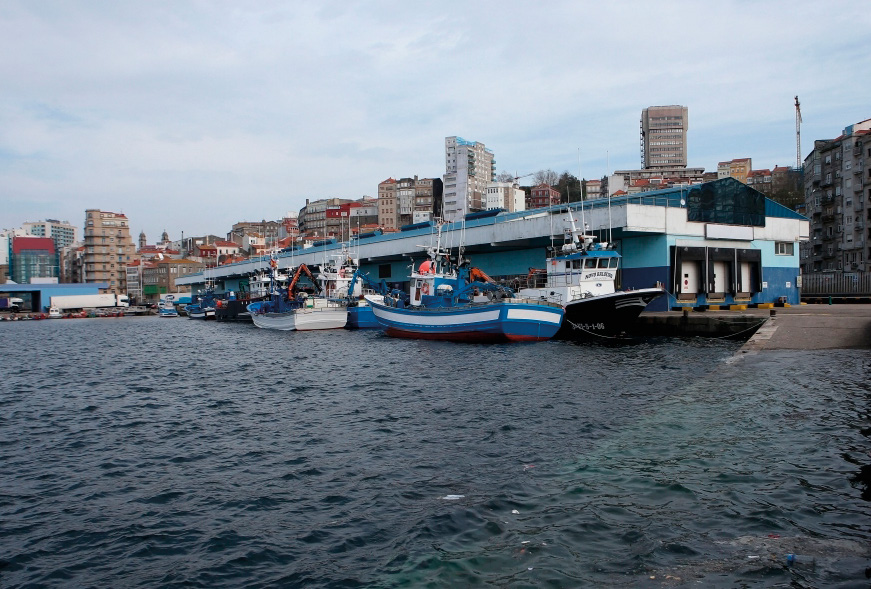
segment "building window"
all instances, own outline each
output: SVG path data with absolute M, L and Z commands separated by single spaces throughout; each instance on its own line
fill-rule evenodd
M 776 255 L 787 255 L 791 256 L 794 255 L 794 242 L 775 242 L 775 251 Z

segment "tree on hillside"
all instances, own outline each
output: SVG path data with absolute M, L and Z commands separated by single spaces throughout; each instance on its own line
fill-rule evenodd
M 496 182 L 514 182 L 515 177 L 514 174 L 506 171 L 501 171 L 496 177 Z
M 544 184 L 548 186 L 555 186 L 558 180 L 558 174 L 552 170 L 548 169 L 546 170 L 540 170 L 534 174 L 534 184 L 539 185 Z
M 787 172 L 778 174 L 772 177 L 772 189 L 770 195 L 771 199 L 793 210 L 799 205 L 805 202 L 803 175 L 801 170 L 791 169 Z
M 562 194 L 560 199 L 562 203 L 574 202 L 582 200 L 582 191 L 581 182 L 574 176 L 566 171 L 561 174 L 554 186 Z

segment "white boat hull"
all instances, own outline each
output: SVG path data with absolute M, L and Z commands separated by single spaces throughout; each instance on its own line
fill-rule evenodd
M 344 328 L 347 321 L 347 307 L 341 306 L 333 308 L 299 309 L 294 312 L 296 325 L 295 329 L 299 331 L 312 330 L 337 329 Z
M 288 331 L 295 330 L 299 331 L 337 329 L 344 328 L 347 322 L 348 315 L 346 306 L 338 306 L 334 307 L 296 309 L 282 313 L 266 313 L 262 314 L 252 313 L 252 321 L 258 328 L 282 330 Z
M 293 312 L 291 311 L 284 313 L 275 313 L 251 314 L 253 324 L 259 328 L 267 329 L 282 330 L 286 331 L 295 330 L 295 318 Z

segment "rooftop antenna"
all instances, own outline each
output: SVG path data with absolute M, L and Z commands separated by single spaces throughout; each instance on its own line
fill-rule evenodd
M 796 169 L 801 168 L 801 150 L 800 127 L 802 121 L 800 108 L 800 104 L 797 94 L 795 97 L 796 125 Z

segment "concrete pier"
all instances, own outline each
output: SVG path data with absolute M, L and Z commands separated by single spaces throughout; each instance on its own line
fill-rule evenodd
M 871 305 L 851 304 L 841 305 L 802 305 L 795 307 L 773 309 L 776 314 L 764 325 L 759 328 L 742 349 L 742 352 L 768 350 L 798 349 L 802 350 L 845 349 L 871 349 Z
M 832 349 L 871 349 L 871 305 L 854 304 L 826 305 L 802 305 L 789 307 L 755 308 L 733 311 L 646 312 L 641 315 L 634 333 L 640 335 L 666 335 L 740 338 L 752 333 L 741 352 L 768 350 L 795 349 L 799 350 Z

